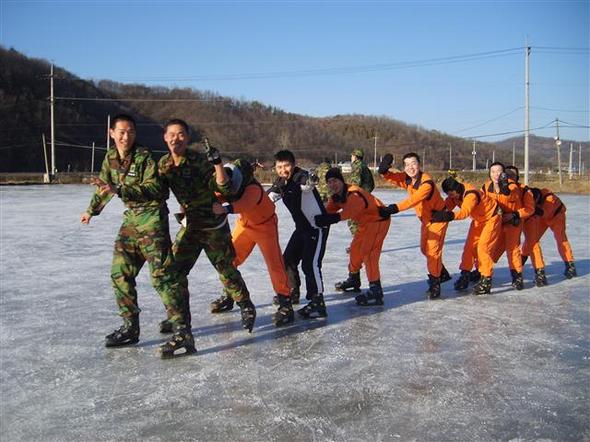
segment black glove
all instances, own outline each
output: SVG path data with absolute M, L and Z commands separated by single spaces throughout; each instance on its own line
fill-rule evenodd
M 399 212 L 399 208 L 396 204 L 392 204 L 386 207 L 380 207 L 378 208 L 379 214 L 382 218 L 387 218 Z
M 393 157 L 392 155 L 388 153 L 382 159 L 380 163 L 378 168 L 378 172 L 380 175 L 384 175 L 388 171 L 391 166 L 393 162 Z
M 544 214 L 544 210 L 540 207 L 536 206 L 535 209 L 534 215 L 542 217 Z
M 449 222 L 453 220 L 455 215 L 452 211 L 442 210 L 440 211 L 434 211 L 432 212 L 432 216 L 431 218 L 433 222 Z
M 319 182 L 319 178 L 315 172 L 316 171 L 310 171 L 309 176 L 308 174 L 307 182 L 306 184 L 310 185 L 317 186 Z
M 507 174 L 503 172 L 500 176 L 499 179 L 498 183 L 500 190 L 500 192 L 504 195 L 510 195 L 509 183 Z
M 210 145 L 208 140 L 206 137 L 202 140 L 205 146 L 205 151 L 207 159 L 211 164 L 216 165 L 221 164 L 222 160 L 221 155 L 218 149 Z
M 316 215 L 314 218 L 315 224 L 319 227 L 324 227 L 337 223 L 341 221 L 341 217 L 340 214 L 324 214 L 326 215 L 319 214 L 321 215 Z
M 509 222 L 514 226 L 518 226 L 520 223 L 520 216 L 517 211 L 512 213 L 512 218 Z

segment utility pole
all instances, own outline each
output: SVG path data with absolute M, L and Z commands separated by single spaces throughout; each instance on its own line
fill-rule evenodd
M 569 179 L 572 180 L 573 176 L 573 143 L 570 143 L 569 165 L 568 169 Z
M 531 50 L 531 46 L 528 46 L 528 42 L 526 42 L 525 51 L 525 127 L 524 150 L 524 184 L 528 186 L 529 180 L 529 134 L 530 128 L 529 105 L 529 84 L 530 86 L 529 77 L 529 58 Z
M 51 142 L 51 177 L 56 173 L 55 145 L 55 133 L 54 110 L 55 101 L 54 98 L 54 67 L 51 63 L 50 74 L 50 120 Z
M 556 134 L 555 141 L 557 152 L 557 162 L 559 179 L 560 189 L 562 185 L 562 180 L 561 161 L 560 148 L 561 142 L 559 134 L 559 121 L 557 117 L 556 119 Z
M 476 171 L 476 142 L 474 138 L 473 142 L 472 157 L 472 171 Z
M 452 169 L 452 146 L 450 142 L 449 145 L 449 169 Z
M 377 134 L 375 134 L 374 139 L 374 171 L 378 170 L 377 169 Z
M 106 147 L 107 151 L 109 150 L 110 146 L 110 113 L 107 117 L 107 122 L 106 141 Z
M 91 166 L 91 173 L 94 173 L 94 169 L 95 151 L 95 142 L 93 142 L 92 145 Z
M 495 161 L 495 150 L 493 150 L 492 153 L 492 163 L 496 162 Z
M 43 182 L 46 183 L 50 183 L 50 177 L 51 175 L 49 170 L 49 166 L 47 154 L 46 143 L 45 135 L 43 132 L 42 137 L 43 150 L 45 163 L 46 174 L 44 174 L 44 178 Z
M 579 150 L 578 167 L 578 176 L 581 176 L 582 174 L 582 157 L 581 144 L 579 144 Z

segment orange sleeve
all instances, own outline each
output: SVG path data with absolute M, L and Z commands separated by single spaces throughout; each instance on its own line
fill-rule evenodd
M 364 200 L 357 194 L 353 193 L 349 193 L 348 197 L 346 202 L 342 208 L 343 209 L 340 213 L 341 217 L 341 220 L 355 218 L 363 212 L 366 208 Z
M 473 193 L 468 193 L 464 198 L 459 211 L 454 213 L 454 220 L 461 220 L 465 219 L 470 215 L 477 205 L 478 201 L 476 195 Z
M 433 190 L 434 183 L 426 182 L 421 184 L 417 190 L 410 195 L 410 197 L 398 203 L 397 204 L 399 210 L 403 211 L 408 209 L 427 199 L 428 197 L 434 189 Z
M 341 208 L 341 205 L 335 202 L 334 201 L 331 197 L 327 202 L 326 206 L 326 210 L 329 214 L 333 214 L 338 212 Z
M 242 196 L 236 201 L 232 203 L 234 213 L 242 213 L 254 210 L 258 205 L 259 201 L 266 196 L 264 191 L 262 187 L 257 185 L 251 185 L 247 186 Z
M 452 211 L 457 205 L 457 204 L 454 198 L 448 197 L 445 200 L 445 204 L 446 210 Z
M 530 189 L 522 190 L 524 191 L 523 198 L 523 207 L 517 211 L 521 219 L 525 219 L 533 215 L 535 211 L 535 204 L 534 197 Z
M 405 188 L 407 187 L 406 182 L 407 175 L 403 172 L 399 172 L 395 173 L 391 172 L 388 171 L 383 177 L 385 180 L 399 187 Z

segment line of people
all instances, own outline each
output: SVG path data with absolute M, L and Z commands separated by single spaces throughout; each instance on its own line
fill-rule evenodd
M 294 322 L 293 304 L 299 304 L 302 284 L 298 269 L 300 265 L 304 275 L 306 304 L 297 313 L 304 318 L 326 318 L 322 266 L 330 225 L 347 220 L 353 237 L 349 249 L 348 278 L 336 284 L 336 290 L 357 292 L 356 303 L 361 306 L 384 305 L 379 260 L 392 215 L 413 207 L 421 223 L 421 251 L 426 256 L 428 271 L 428 298 L 440 297 L 440 284 L 452 279 L 442 262 L 443 244 L 449 221 L 472 217 L 472 222 L 460 265 L 461 275 L 455 285 L 458 290 L 466 289 L 470 281 L 478 281 L 473 293 L 489 293 L 494 262 L 506 251 L 515 287 L 522 290 L 522 266 L 529 254 L 535 268 L 537 286 L 547 283 L 539 240 L 548 227 L 553 230 L 566 266 L 566 277 L 575 276 L 574 260 L 565 232 L 565 206 L 548 189 L 529 189 L 518 184 L 518 171 L 495 162 L 490 169 L 490 180 L 479 190 L 450 176 L 441 184 L 448 197 L 443 200 L 432 178 L 421 170 L 419 155 L 411 153 L 404 155 L 404 172 L 390 172 L 393 156 L 385 154 L 378 171 L 387 181 L 408 190 L 408 199 L 387 206 L 371 194 L 374 184 L 370 171 L 362 161 L 362 150 L 353 151 L 352 183 L 347 183 L 338 168 L 325 168 L 319 176 L 298 167 L 293 152 L 284 149 L 274 155 L 277 179 L 266 192 L 254 176 L 254 166 L 246 160 L 238 159 L 224 166 L 219 151 L 204 139 L 205 154 L 190 147 L 189 125 L 181 119 L 170 119 L 164 126 L 164 139 L 169 151 L 157 164 L 148 150 L 135 144 L 136 125 L 132 116 L 120 114 L 113 118 L 109 133 L 116 147 L 107 152 L 98 177 L 91 181 L 96 187 L 88 208 L 79 218 L 84 225 L 98 215 L 115 195 L 127 206 L 114 246 L 111 277 L 122 326 L 104 338 L 107 348 L 136 344 L 140 337 L 139 308 L 135 279 L 145 262 L 149 264 L 151 280 L 165 307 L 166 317 L 160 324 L 160 333 L 172 333 L 171 339 L 158 348 L 160 357 L 167 358 L 196 352 L 191 323 L 188 275 L 203 250 L 217 272 L 224 292 L 210 304 L 210 313 L 225 313 L 239 305 L 243 329 L 252 332 L 256 318 L 256 308 L 238 268 L 258 245 L 267 267 L 275 294 L 272 302 L 278 306 L 272 322 L 278 327 Z M 281 198 L 293 219 L 295 226 L 283 254 L 280 248 L 275 204 Z M 181 226 L 173 243 L 170 239 L 167 201 L 171 190 L 181 207 L 175 217 Z M 361 294 L 360 270 L 364 267 L 370 288 Z M 230 234 L 228 214 L 238 214 L 234 229 Z M 519 243 L 524 220 L 525 240 L 521 253 Z M 317 190 L 320 177 L 325 184 L 323 193 Z

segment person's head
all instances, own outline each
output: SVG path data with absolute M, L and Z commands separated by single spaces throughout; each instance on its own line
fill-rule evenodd
M 170 119 L 164 125 L 164 139 L 171 154 L 179 156 L 184 155 L 190 140 L 189 127 L 185 121 L 180 119 Z
M 454 198 L 461 198 L 464 192 L 464 185 L 452 177 L 447 177 L 442 183 L 442 189 L 449 197 Z
M 293 173 L 295 166 L 295 156 L 291 151 L 287 150 L 282 150 L 277 152 L 274 156 L 275 162 L 275 170 L 280 178 L 289 179 Z
M 411 178 L 414 179 L 419 175 L 421 166 L 420 162 L 420 158 L 418 154 L 413 152 L 411 152 L 404 155 L 402 159 L 403 164 L 405 173 Z
M 517 167 L 512 165 L 505 167 L 505 171 L 508 177 L 509 178 L 513 180 L 517 183 L 519 182 L 519 171 Z
M 326 183 L 332 195 L 338 195 L 342 194 L 343 190 L 345 187 L 345 182 L 342 174 L 339 168 L 333 167 L 328 170 L 325 175 Z
M 254 179 L 254 165 L 249 161 L 243 158 L 239 158 L 235 160 L 234 159 L 233 164 L 238 167 L 241 173 L 242 177 L 242 185 L 245 186 L 251 183 Z
M 364 152 L 362 149 L 358 148 L 355 149 L 351 151 L 351 161 L 362 160 L 364 156 Z
M 505 172 L 505 167 L 503 163 L 499 162 L 495 162 L 493 163 L 492 163 L 489 169 L 489 176 L 492 181 L 493 182 L 497 184 L 499 180 L 500 175 Z
M 235 195 L 239 193 L 242 187 L 243 183 L 243 177 L 240 168 L 233 163 L 228 163 L 224 165 L 226 173 L 230 179 L 230 190 L 231 194 Z
M 134 144 L 136 136 L 136 125 L 135 121 L 131 116 L 124 114 L 117 114 L 111 121 L 109 132 L 110 137 L 114 140 L 117 150 L 127 152 Z

